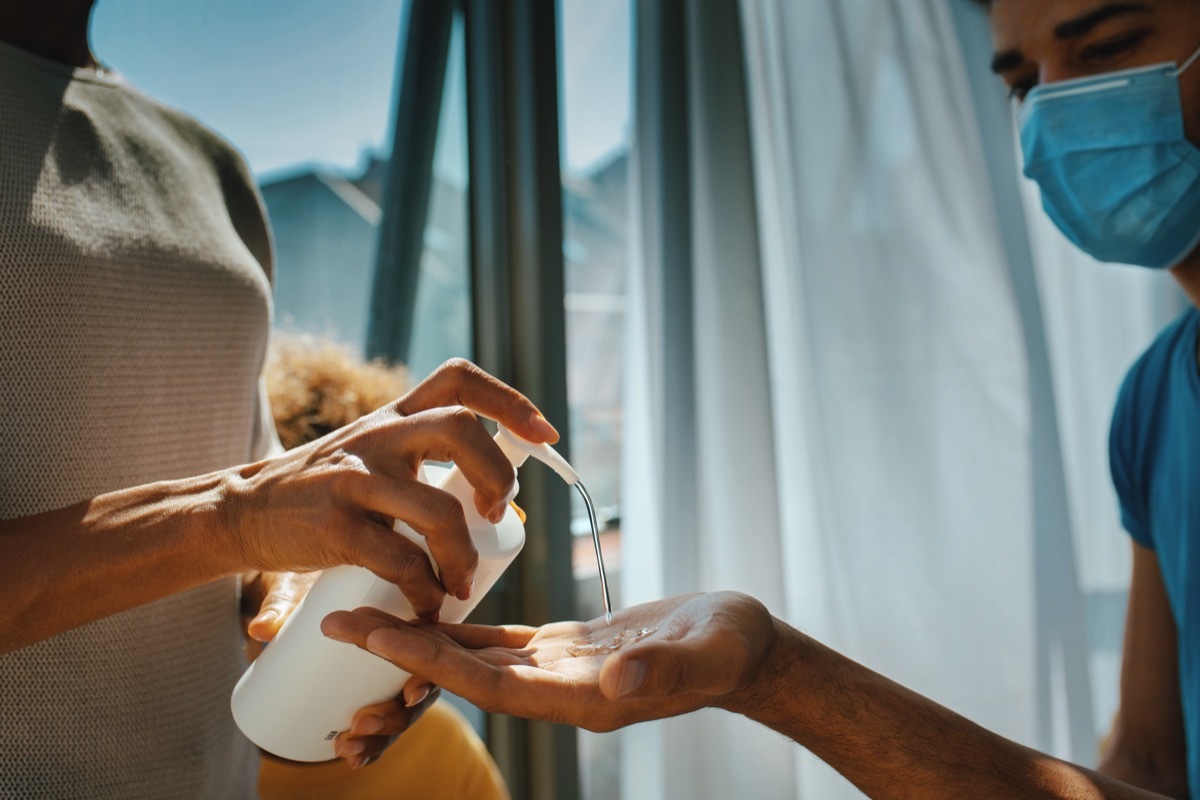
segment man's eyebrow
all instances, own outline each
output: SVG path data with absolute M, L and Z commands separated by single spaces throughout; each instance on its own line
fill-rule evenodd
M 1067 40 L 1077 38 L 1086 34 L 1102 22 L 1117 16 L 1135 13 L 1151 13 L 1150 7 L 1144 3 L 1136 2 L 1127 2 L 1123 3 L 1113 3 L 1102 6 L 1078 18 L 1060 23 L 1053 31 L 1056 40 Z
M 1078 38 L 1086 34 L 1103 22 L 1115 17 L 1130 14 L 1152 14 L 1152 9 L 1144 3 L 1138 2 L 1108 3 L 1077 18 L 1060 23 L 1054 28 L 1053 35 L 1059 41 Z M 992 71 L 998 74 L 1010 70 L 1024 62 L 1024 56 L 1017 50 L 1009 50 L 995 54 L 991 64 Z

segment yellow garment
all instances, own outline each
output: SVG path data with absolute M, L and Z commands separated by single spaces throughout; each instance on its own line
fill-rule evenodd
M 372 764 L 352 771 L 343 760 L 313 764 L 302 764 L 263 757 L 259 777 L 259 796 L 264 800 L 380 800 L 398 798 L 418 800 L 511 800 L 496 763 L 466 719 L 446 701 L 440 700 L 429 707 L 420 719 Z

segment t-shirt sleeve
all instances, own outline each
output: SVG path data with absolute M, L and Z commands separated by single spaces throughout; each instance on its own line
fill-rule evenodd
M 282 454 L 285 450 L 280 441 L 273 417 L 265 380 L 260 378 L 258 387 L 254 425 L 251 450 L 251 463 L 267 458 L 271 458 Z
M 1111 476 L 1118 499 L 1122 526 L 1136 542 L 1153 550 L 1154 544 L 1149 524 L 1146 497 L 1141 472 L 1138 466 L 1138 438 L 1137 379 L 1140 364 L 1127 375 L 1120 390 L 1114 411 L 1109 438 L 1109 455 Z

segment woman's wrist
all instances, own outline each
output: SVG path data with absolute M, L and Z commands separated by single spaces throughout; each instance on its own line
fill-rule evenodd
M 153 483 L 98 497 L 90 505 L 83 527 L 93 532 L 134 537 L 143 541 L 143 556 L 179 565 L 190 564 L 190 569 L 178 569 L 179 573 L 190 573 L 191 583 L 201 583 L 243 571 L 246 559 L 235 539 L 236 533 L 230 524 L 231 512 L 227 500 L 231 469 L 204 475 Z

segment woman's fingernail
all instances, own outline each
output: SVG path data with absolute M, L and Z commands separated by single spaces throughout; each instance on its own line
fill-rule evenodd
M 383 730 L 384 724 L 383 720 L 379 717 L 374 715 L 367 715 L 362 717 L 352 725 L 351 732 L 356 735 L 363 736 L 378 734 Z
M 379 758 L 378 754 L 374 755 L 368 756 L 357 756 L 350 764 L 350 769 L 358 769 L 370 765 Z
M 269 625 L 273 624 L 280 616 L 278 610 L 270 609 L 259 614 L 254 620 L 255 624 Z
M 430 687 L 427 685 L 421 688 L 411 699 L 406 699 L 406 707 L 411 708 L 418 705 L 428 697 L 430 693 Z
M 647 673 L 644 663 L 635 659 L 625 662 L 622 666 L 617 694 L 618 697 L 626 696 L 640 689 L 645 682 Z

